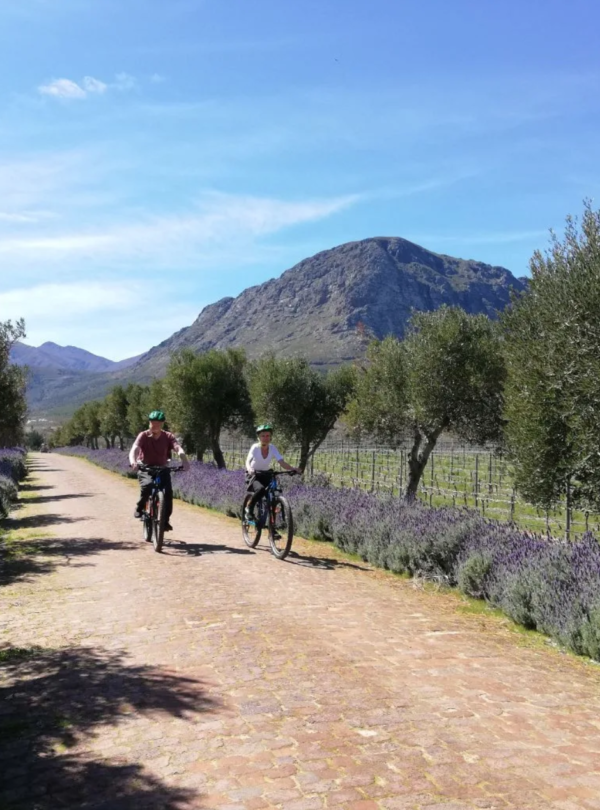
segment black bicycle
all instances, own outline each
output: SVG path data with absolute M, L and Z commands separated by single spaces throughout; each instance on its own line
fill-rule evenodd
M 152 489 L 146 506 L 142 513 L 143 537 L 146 542 L 152 541 L 154 549 L 159 554 L 162 550 L 167 519 L 165 505 L 165 485 L 163 479 L 164 473 L 168 470 L 171 474 L 181 471 L 183 467 L 157 466 L 148 466 L 139 464 L 139 468 L 150 473 L 152 477 Z
M 255 506 L 256 520 L 252 522 L 246 520 L 246 509 L 254 493 L 247 493 L 244 499 L 242 507 L 242 532 L 245 543 L 251 548 L 255 548 L 259 542 L 263 530 L 267 527 L 271 550 L 274 556 L 279 559 L 285 559 L 289 553 L 292 545 L 294 528 L 292 511 L 288 501 L 282 493 L 278 480 L 278 476 L 285 475 L 296 475 L 296 471 L 277 472 L 273 471 L 271 480 L 266 487 L 264 495 Z

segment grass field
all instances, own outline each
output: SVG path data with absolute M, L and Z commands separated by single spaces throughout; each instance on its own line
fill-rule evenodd
M 569 529 L 566 508 L 559 508 L 546 513 L 523 500 L 514 489 L 508 462 L 489 451 L 444 442 L 432 453 L 420 486 L 419 497 L 433 506 L 465 506 L 477 509 L 490 518 L 513 521 L 523 528 L 559 537 L 567 535 L 573 537 L 588 530 L 600 533 L 600 516 L 571 510 Z M 394 450 L 337 443 L 321 447 L 314 456 L 308 472 L 309 476 L 325 474 L 335 486 L 356 487 L 369 491 L 388 492 L 398 496 L 406 484 L 407 466 L 407 449 Z M 223 446 L 226 459 L 229 468 L 243 467 L 247 451 L 247 443 L 231 442 Z M 287 453 L 288 460 L 293 460 L 295 453 Z

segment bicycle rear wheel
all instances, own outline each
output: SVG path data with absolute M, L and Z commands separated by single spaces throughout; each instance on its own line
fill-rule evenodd
M 245 498 L 242 507 L 242 532 L 243 538 L 247 546 L 254 549 L 257 546 L 261 536 L 262 530 L 260 518 L 253 523 L 246 521 L 245 516 L 246 509 L 252 497 L 252 493 L 248 493 Z
M 154 550 L 159 553 L 162 551 L 165 529 L 166 524 L 165 499 L 165 492 L 159 491 L 155 497 L 154 520 L 154 529 L 153 542 Z
M 289 553 L 292 545 L 293 537 L 293 518 L 290 506 L 286 498 L 282 496 L 276 496 L 272 502 L 272 511 L 269 517 L 269 539 L 273 555 L 279 559 L 285 559 Z

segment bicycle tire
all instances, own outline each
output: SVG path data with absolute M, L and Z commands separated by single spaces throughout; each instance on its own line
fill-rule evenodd
M 159 554 L 162 550 L 166 523 L 165 500 L 165 492 L 159 491 L 155 497 L 154 522 L 153 544 L 154 550 Z
M 269 539 L 273 555 L 278 559 L 282 560 L 286 558 L 290 552 L 293 540 L 293 532 L 294 532 L 292 511 L 288 501 L 284 496 L 275 496 L 272 502 L 272 513 L 269 517 Z M 281 536 L 277 539 L 273 532 L 278 532 Z
M 152 541 L 153 527 L 152 519 L 147 512 L 142 516 L 142 521 L 143 537 L 144 541 L 148 542 Z
M 262 529 L 260 522 L 254 524 L 248 523 L 245 519 L 245 510 L 252 497 L 252 493 L 248 493 L 244 499 L 242 506 L 242 535 L 246 545 L 250 548 L 256 548 L 260 540 Z

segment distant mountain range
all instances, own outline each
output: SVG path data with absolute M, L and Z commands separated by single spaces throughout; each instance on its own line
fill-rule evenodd
M 271 350 L 282 356 L 306 356 L 315 366 L 328 368 L 364 355 L 365 345 L 361 332 L 381 338 L 391 333 L 402 338 L 412 310 L 432 311 L 445 304 L 459 306 L 471 313 L 484 313 L 494 318 L 509 303 L 511 294 L 525 289 L 527 279 L 517 278 L 507 269 L 436 254 L 401 238 L 373 238 L 342 245 L 304 260 L 278 278 L 245 290 L 236 298 L 226 298 L 204 308 L 192 325 L 181 330 L 140 357 L 117 364 L 71 347 L 63 349 L 47 343 L 36 351 L 54 359 L 54 365 L 36 365 L 30 381 L 29 398 L 32 411 L 70 412 L 83 401 L 103 396 L 112 385 L 130 381 L 147 382 L 164 373 L 172 352 L 185 347 L 200 352 L 213 348 L 243 347 L 251 359 Z M 62 363 L 72 365 L 56 365 L 58 353 Z
M 18 341 L 11 351 L 11 361 L 18 365 L 44 369 L 58 369 L 68 371 L 98 372 L 115 371 L 126 368 L 136 363 L 141 356 L 132 358 L 117 362 L 95 355 L 85 350 L 71 346 L 64 347 L 52 342 L 47 342 L 37 347 L 33 347 Z

